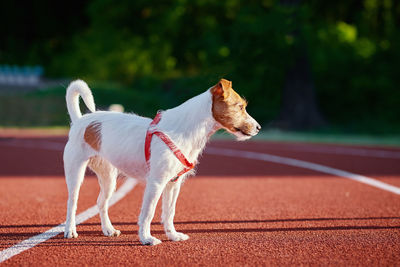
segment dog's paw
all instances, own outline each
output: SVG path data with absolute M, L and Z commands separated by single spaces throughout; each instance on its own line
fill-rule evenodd
M 104 235 L 110 237 L 116 237 L 120 236 L 121 233 L 120 230 L 117 230 L 113 228 L 109 228 L 105 229 L 102 229 Z
M 183 233 L 179 232 L 167 232 L 167 235 L 170 240 L 175 241 L 184 241 L 189 239 L 189 236 Z
M 75 231 L 65 231 L 64 236 L 64 237 L 69 239 L 72 238 L 77 238 L 78 236 L 77 232 Z
M 140 242 L 144 245 L 152 246 L 157 245 L 161 243 L 162 243 L 162 241 L 156 238 L 151 236 L 152 237 L 140 239 Z

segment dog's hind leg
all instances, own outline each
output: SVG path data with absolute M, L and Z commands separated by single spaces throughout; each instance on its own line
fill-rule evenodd
M 176 203 L 180 190 L 181 185 L 182 177 L 175 182 L 169 182 L 166 186 L 163 193 L 162 204 L 162 224 L 163 222 L 165 232 L 168 238 L 173 241 L 183 241 L 189 239 L 189 236 L 185 234 L 176 231 L 173 223 L 175 212 Z
M 118 174 L 118 170 L 112 165 L 107 161 L 98 157 L 92 157 L 89 162 L 89 166 L 97 175 L 100 187 L 100 192 L 97 201 L 101 222 L 102 230 L 105 236 L 119 236 L 121 232 L 115 229 L 114 228 L 109 218 L 108 211 L 109 205 L 109 201 L 116 187 L 116 181 Z
M 76 215 L 77 205 L 80 187 L 83 181 L 88 159 L 83 156 L 83 153 L 76 151 L 72 145 L 68 142 L 65 148 L 64 153 L 64 167 L 66 180 L 68 191 L 67 214 L 64 236 L 67 238 L 77 238 L 78 236 L 76 229 L 76 223 L 75 219 Z

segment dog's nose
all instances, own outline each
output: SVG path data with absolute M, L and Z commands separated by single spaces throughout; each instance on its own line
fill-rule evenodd
M 256 127 L 257 131 L 260 131 L 261 130 L 261 126 L 258 124 Z

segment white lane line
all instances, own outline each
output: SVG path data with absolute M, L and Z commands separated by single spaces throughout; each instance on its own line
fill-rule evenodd
M 308 169 L 340 177 L 349 179 L 375 187 L 384 190 L 400 195 L 400 188 L 395 186 L 384 183 L 375 179 L 334 168 L 318 164 L 300 160 L 284 157 L 263 153 L 229 149 L 217 148 L 210 147 L 204 152 L 208 154 L 227 156 L 259 160 L 281 164 Z
M 324 147 L 302 146 L 298 146 L 294 145 L 290 147 L 283 147 L 277 148 L 277 150 L 292 151 L 298 151 L 316 153 L 332 154 L 343 155 L 347 155 L 367 157 L 383 158 L 400 159 L 400 152 L 394 151 L 381 150 L 373 149 L 351 148 L 339 147 Z M 275 149 L 274 147 L 271 149 Z
M 64 232 L 65 222 L 54 227 L 47 231 L 22 241 L 19 243 L 9 248 L 0 251 L 0 263 L 1 263 L 12 257 L 32 248 L 37 245 L 44 242 L 57 235 Z M 113 205 L 119 201 L 124 197 L 134 188 L 137 183 L 137 180 L 133 178 L 127 178 L 123 185 L 114 193 L 110 201 L 109 207 Z M 92 207 L 81 213 L 76 217 L 76 223 L 77 225 L 93 217 L 99 213 L 97 206 L 92 206 Z

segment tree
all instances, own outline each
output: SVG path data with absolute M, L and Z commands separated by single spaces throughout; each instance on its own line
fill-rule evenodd
M 315 93 L 315 88 L 312 76 L 310 62 L 308 56 L 305 39 L 300 28 L 300 21 L 299 17 L 301 0 L 281 0 L 281 4 L 291 10 L 291 17 L 294 28 L 291 37 L 295 40 L 294 51 L 294 62 L 287 71 L 282 94 L 282 99 L 280 112 L 277 118 L 272 124 L 277 127 L 285 129 L 298 130 L 302 130 L 316 128 L 325 124 L 324 120 L 318 108 Z

